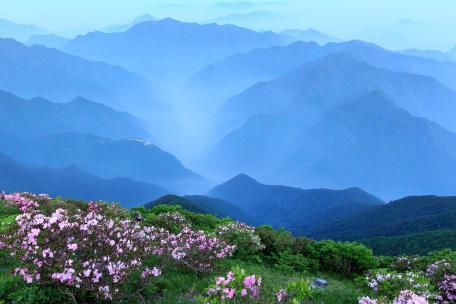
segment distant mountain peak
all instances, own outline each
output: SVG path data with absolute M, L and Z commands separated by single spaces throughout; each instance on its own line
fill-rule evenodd
M 376 49 L 386 51 L 388 51 L 374 43 L 368 42 L 362 40 L 356 39 L 348 41 L 335 43 L 337 42 L 332 42 L 328 43 L 328 46 L 337 46 L 348 50 L 352 49 L 356 49 L 361 50 L 366 48 L 372 50 L 372 49 Z
M 226 182 L 226 184 L 250 184 L 254 183 L 255 184 L 259 184 L 259 182 L 253 178 L 246 174 L 242 173 L 238 175 Z
M 158 19 L 149 14 L 145 14 L 140 16 L 139 16 L 134 19 L 133 22 L 134 23 L 138 23 L 148 21 L 155 21 Z
M 138 23 L 132 26 L 127 32 L 133 32 L 139 30 L 147 29 L 151 27 L 162 25 L 169 26 L 175 26 L 185 24 L 185 23 L 169 17 L 166 18 L 158 20 L 146 20 Z

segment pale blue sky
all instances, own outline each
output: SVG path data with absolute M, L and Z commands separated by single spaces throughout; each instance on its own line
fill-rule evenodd
M 423 48 L 446 49 L 456 44 L 456 35 L 452 35 L 456 29 L 456 0 L 263 0 L 244 0 L 257 4 L 242 9 L 214 8 L 214 4 L 221 2 L 233 2 L 233 0 L 67 0 L 1 0 L 0 17 L 22 23 L 32 23 L 51 30 L 60 31 L 76 28 L 97 28 L 112 24 L 126 23 L 136 16 L 147 13 L 159 17 L 172 17 L 183 20 L 200 22 L 217 20 L 221 15 L 242 14 L 254 11 L 260 11 L 264 14 L 256 19 L 238 21 L 242 24 L 258 29 L 268 29 L 279 30 L 287 28 L 302 28 L 313 27 L 344 39 L 358 38 L 373 39 L 392 31 L 400 33 L 395 37 L 399 40 L 408 39 L 412 45 Z M 411 20 L 412 22 L 398 24 L 403 19 Z

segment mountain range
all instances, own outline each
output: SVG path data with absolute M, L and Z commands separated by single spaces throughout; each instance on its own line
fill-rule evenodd
M 150 21 L 157 21 L 157 18 L 154 17 L 148 14 L 144 14 L 135 18 L 130 22 L 126 24 L 112 25 L 106 27 L 99 30 L 101 32 L 109 33 L 122 32 L 126 31 L 132 27 L 139 23 Z
M 374 91 L 363 96 L 345 100 L 338 105 L 335 104 L 322 114 L 313 117 L 309 115 L 316 99 L 296 99 L 297 105 L 288 109 L 288 114 L 255 116 L 240 128 L 229 133 L 212 151 L 208 157 L 218 172 L 223 172 L 227 175 L 241 171 L 281 183 L 311 187 L 344 188 L 356 185 L 372 193 L 388 198 L 400 197 L 411 194 L 423 194 L 434 193 L 442 195 L 451 194 L 454 188 L 454 175 L 456 171 L 456 134 L 450 132 L 430 121 L 413 115 L 402 109 L 387 95 L 379 91 Z M 318 103 L 319 108 L 323 100 L 330 103 L 329 96 Z M 266 97 L 262 96 L 262 105 L 267 104 Z M 318 97 L 318 92 L 310 92 Z
M 25 41 L 33 35 L 42 34 L 47 34 L 48 31 L 38 27 L 38 26 L 26 24 L 21 24 L 17 23 L 4 19 L 0 19 L 0 37 L 5 38 L 11 38 L 20 41 Z
M 450 53 L 445 53 L 440 51 L 434 50 L 429 50 L 411 49 L 407 49 L 399 52 L 405 55 L 420 57 L 426 58 L 438 61 L 454 61 L 454 58 L 451 57 Z
M 305 42 L 314 42 L 320 45 L 324 45 L 330 42 L 337 42 L 340 40 L 339 39 L 328 35 L 312 28 L 309 28 L 305 30 L 297 29 L 290 29 L 282 31 L 279 33 L 293 37 L 297 40 Z
M 53 103 L 40 98 L 25 100 L 6 92 L 0 92 L 0 105 L 2 109 L 0 117 L 3 123 L 0 127 L 0 134 L 2 138 L 0 145 L 0 152 L 5 154 L 20 163 L 34 166 L 61 169 L 68 167 L 76 167 L 84 171 L 103 178 L 124 177 L 149 183 L 158 184 L 162 187 L 181 192 L 203 183 L 203 178 L 183 166 L 179 160 L 150 142 L 152 136 L 144 129 L 139 121 L 128 113 L 115 111 L 107 106 L 79 98 L 67 103 Z
M 304 65 L 289 73 L 267 82 L 262 82 L 229 99 L 221 106 L 218 119 L 223 128 L 233 129 L 240 126 L 250 118 L 260 114 L 268 114 L 297 113 L 305 115 L 309 118 L 341 104 L 347 100 L 374 90 L 384 91 L 396 101 L 400 107 L 415 115 L 424 117 L 439 123 L 450 130 L 456 130 L 456 124 L 453 118 L 456 114 L 456 91 L 444 86 L 430 77 L 392 71 L 375 67 L 360 61 L 349 55 L 335 53 Z
M 353 188 L 342 190 L 314 189 L 306 190 L 284 186 L 275 186 L 262 184 L 245 174 L 241 174 L 213 188 L 208 194 L 208 196 L 225 200 L 253 215 L 257 222 L 261 224 L 270 224 L 276 227 L 284 227 L 292 232 L 301 233 L 312 227 L 320 226 L 324 223 L 330 223 L 338 219 L 346 218 L 363 211 L 375 205 L 383 204 L 382 200 L 357 188 Z
M 118 110 L 127 110 L 131 112 L 138 112 L 144 115 L 156 108 L 159 103 L 155 100 L 148 82 L 142 77 L 118 67 L 104 63 L 91 61 L 67 54 L 55 49 L 51 49 L 41 46 L 26 46 L 11 39 L 0 39 L 0 68 L 3 72 L 0 76 L 0 89 L 28 98 L 39 96 L 58 102 L 66 102 L 80 96 L 103 103 Z
M 432 77 L 450 88 L 456 89 L 456 64 L 452 62 L 443 62 L 416 56 L 410 56 L 384 49 L 374 44 L 355 40 L 341 43 L 329 43 L 323 46 L 310 42 L 296 42 L 287 46 L 274 47 L 256 50 L 240 54 L 236 54 L 209 65 L 194 75 L 187 85 L 198 93 L 202 94 L 202 98 L 209 96 L 215 96 L 219 102 L 241 92 L 258 82 L 271 80 L 293 71 L 308 63 L 335 53 L 342 53 L 350 55 L 358 61 L 366 63 L 371 66 L 401 73 L 410 73 L 418 75 Z
M 235 210 L 233 205 L 253 216 L 258 223 L 264 222 L 289 229 L 297 235 L 303 235 L 318 239 L 332 239 L 350 241 L 359 241 L 374 249 L 375 253 L 384 255 L 423 254 L 433 251 L 447 248 L 456 249 L 454 242 L 456 238 L 456 197 L 428 196 L 409 196 L 386 204 L 375 196 L 369 194 L 358 188 L 352 188 L 344 190 L 313 189 L 307 190 L 284 186 L 273 186 L 262 184 L 245 174 L 241 174 L 222 184 L 213 188 L 208 194 L 213 197 L 223 198 L 225 205 Z M 169 196 L 163 199 L 163 203 L 176 204 L 182 204 L 188 210 L 197 210 L 201 206 L 196 202 L 183 201 Z M 212 211 L 203 213 L 217 214 Z M 233 217 L 240 216 L 239 211 Z M 209 202 L 213 199 L 205 197 Z
M 94 175 L 105 178 L 125 177 L 131 179 L 155 184 L 167 189 L 182 193 L 188 191 L 194 191 L 195 187 L 204 182 L 202 177 L 188 169 L 173 155 L 146 141 L 135 139 L 112 140 L 91 135 L 64 133 L 25 142 L 17 150 L 23 152 L 14 154 L 14 159 L 22 163 L 38 166 L 43 166 L 54 168 L 76 167 Z
M 347 219 L 312 229 L 309 235 L 319 238 L 329 238 L 341 240 L 358 240 L 380 236 L 387 237 L 391 237 L 444 229 L 456 229 L 456 197 L 419 196 L 421 197 L 411 196 L 388 203 L 384 205 L 378 206 Z
M 54 48 L 59 49 L 65 45 L 70 39 L 53 34 L 35 34 L 25 41 L 25 44 L 30 46 L 33 45 L 41 45 L 50 48 Z
M 7 132 L 24 139 L 30 139 L 36 137 L 40 137 L 69 132 L 96 135 L 102 137 L 117 139 L 123 139 L 133 137 L 137 137 L 147 139 L 152 139 L 152 135 L 148 133 L 137 119 L 131 115 L 125 112 L 119 112 L 102 104 L 85 99 L 81 97 L 77 98 L 65 103 L 54 103 L 42 98 L 23 99 L 8 92 L 0 91 L 0 106 L 2 110 L 0 113 L 0 120 L 3 122 L 0 125 L 0 131 Z
M 13 161 L 5 156 L 0 154 L 0 189 L 7 192 L 17 192 L 46 193 L 55 197 L 60 196 L 68 198 L 87 200 L 101 200 L 111 202 L 119 202 L 125 207 L 137 206 L 146 203 L 152 199 L 157 198 L 169 192 L 155 185 L 135 181 L 125 178 L 105 179 L 99 178 L 73 167 L 58 170 L 46 168 L 24 166 Z
M 202 25 L 194 23 L 186 23 L 168 18 L 162 20 L 144 22 L 137 24 L 125 32 L 119 33 L 109 33 L 95 32 L 80 36 L 70 41 L 63 47 L 64 51 L 92 60 L 102 60 L 108 63 L 118 65 L 147 77 L 156 84 L 163 83 L 167 80 L 175 83 L 185 79 L 203 67 L 215 61 L 235 53 L 247 51 L 256 47 L 267 47 L 273 45 L 281 45 L 285 43 L 281 36 L 272 32 L 265 32 L 261 33 L 231 25 L 220 25 L 212 24 Z

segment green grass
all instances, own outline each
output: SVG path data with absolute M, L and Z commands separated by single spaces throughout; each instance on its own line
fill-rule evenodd
M 307 303 L 330 304 L 347 304 L 356 303 L 361 294 L 352 281 L 333 277 L 323 274 L 290 273 L 286 273 L 266 264 L 252 263 L 239 260 L 228 259 L 221 262 L 214 271 L 214 272 L 208 275 L 199 275 L 194 272 L 170 265 L 165 268 L 163 272 L 163 276 L 159 279 L 159 284 L 162 291 L 154 303 L 164 304 L 185 303 L 195 303 L 195 297 L 199 295 L 204 294 L 208 286 L 212 283 L 217 276 L 225 276 L 228 271 L 237 266 L 243 269 L 249 274 L 255 274 L 261 276 L 263 281 L 262 293 L 260 302 L 265 304 L 276 303 L 275 296 L 276 291 L 286 286 L 287 282 L 302 279 L 308 279 L 312 281 L 316 278 L 323 278 L 329 281 L 328 287 L 316 291 L 314 299 Z

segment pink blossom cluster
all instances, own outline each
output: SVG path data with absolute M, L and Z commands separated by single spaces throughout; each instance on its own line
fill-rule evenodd
M 414 267 L 414 263 L 418 260 L 416 259 L 418 258 L 414 257 L 400 256 L 402 257 L 398 257 L 396 261 L 391 266 L 392 269 L 400 271 L 409 271 L 413 269 Z
M 165 212 L 167 213 L 162 213 L 159 215 L 158 216 L 159 219 L 165 221 L 169 221 L 181 224 L 186 223 L 187 221 L 184 215 L 179 212 Z
M 255 228 L 244 223 L 238 222 L 230 222 L 230 223 L 220 226 L 218 230 L 218 234 L 222 234 L 226 233 L 230 231 L 246 231 L 252 233 L 256 232 L 255 231 Z
M 359 304 L 380 304 L 377 299 L 373 299 L 367 296 L 363 296 L 365 297 L 359 298 L 358 303 Z
M 438 285 L 438 289 L 439 287 L 440 294 L 437 298 L 437 302 L 443 304 L 455 303 L 456 301 L 456 275 L 452 274 L 446 274 L 443 279 Z
M 219 301 L 223 303 L 244 303 L 242 302 L 250 303 L 259 298 L 262 281 L 261 277 L 254 275 L 245 275 L 244 270 L 238 270 L 234 272 L 232 271 L 227 273 L 226 277 L 217 277 L 214 285 L 209 288 L 207 292 L 208 297 L 204 299 L 204 302 L 210 302 Z
M 370 287 L 373 291 L 377 292 L 381 291 L 383 285 L 384 286 L 388 287 L 388 285 L 394 284 L 402 286 L 406 286 L 405 288 L 426 292 L 429 288 L 429 281 L 423 281 L 423 277 L 418 273 L 409 271 L 404 273 L 398 273 L 378 272 L 366 277 L 368 287 Z
M 427 276 L 432 277 L 436 274 L 437 271 L 443 268 L 448 268 L 452 265 L 445 260 L 439 260 L 441 261 L 437 261 L 431 264 L 427 267 L 426 272 Z
M 398 296 L 392 301 L 392 304 L 430 304 L 425 296 L 415 294 L 413 291 L 407 290 L 402 290 Z M 380 301 L 376 299 L 368 297 L 368 295 L 358 299 L 358 304 L 374 304 L 391 303 L 390 301 L 386 302 Z
M 282 289 L 281 289 L 277 291 L 276 296 L 278 302 L 281 302 L 286 298 L 287 294 L 286 290 Z
M 115 206 L 101 205 L 91 203 L 87 211 L 78 210 L 72 213 L 63 209 L 58 209 L 48 216 L 30 208 L 16 218 L 18 227 L 15 231 L 1 237 L 1 245 L 10 251 L 11 256 L 17 257 L 21 262 L 21 266 L 15 270 L 14 274 L 20 276 L 28 283 L 47 285 L 61 286 L 87 293 L 93 293 L 106 299 L 111 299 L 119 293 L 119 287 L 129 276 L 133 272 L 142 268 L 144 258 L 161 251 L 158 241 L 163 238 L 164 231 L 151 227 L 143 227 L 136 223 L 129 220 L 111 219 L 104 214 L 111 213 L 116 213 Z M 161 273 L 157 268 L 144 273 L 144 279 L 151 275 L 156 276 Z
M 417 295 L 412 291 L 408 290 L 404 290 L 402 291 L 401 291 L 398 297 L 393 300 L 393 304 L 427 304 L 429 303 L 426 297 Z
M 41 194 L 37 195 L 25 192 L 20 193 L 16 193 L 10 194 L 1 193 L 0 199 L 5 201 L 7 206 L 15 206 L 22 212 L 26 212 L 30 210 L 36 210 L 39 206 L 38 201 L 44 200 L 46 201 L 51 200 L 49 196 L 45 194 Z
M 224 225 L 219 226 L 216 233 L 218 236 L 227 241 L 232 241 L 232 239 L 235 239 L 235 236 L 241 234 L 245 235 L 248 239 L 249 243 L 248 245 L 252 251 L 256 251 L 263 250 L 264 246 L 261 241 L 261 239 L 255 232 L 255 228 L 244 223 L 238 222 L 231 222 Z
M 144 279 L 148 279 L 146 278 L 150 276 L 154 277 L 157 277 L 161 275 L 161 270 L 158 268 L 154 267 L 153 269 L 147 268 L 146 268 L 142 271 L 141 276 Z
M 178 234 L 169 234 L 167 238 L 162 240 L 162 244 L 168 248 L 168 253 L 173 260 L 189 267 L 195 270 L 203 272 L 212 270 L 214 263 L 218 260 L 223 259 L 232 255 L 235 249 L 235 246 L 229 245 L 221 239 L 207 235 L 204 231 L 194 231 L 189 226 L 185 226 Z

